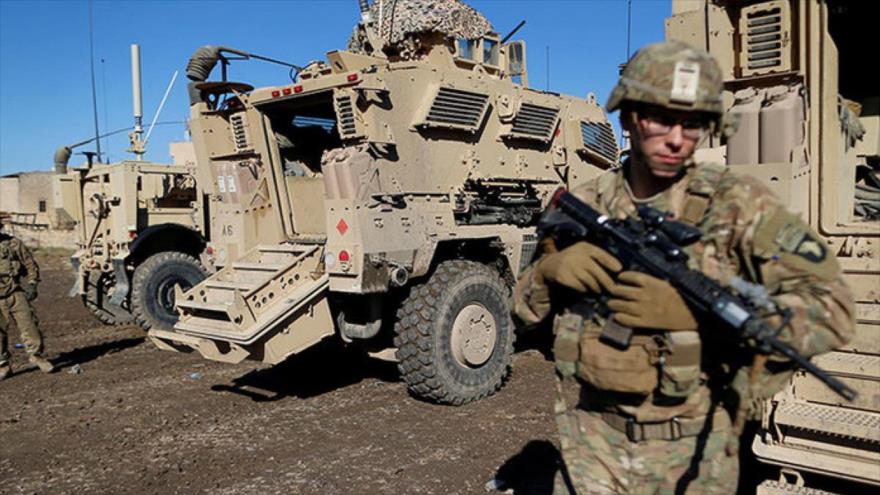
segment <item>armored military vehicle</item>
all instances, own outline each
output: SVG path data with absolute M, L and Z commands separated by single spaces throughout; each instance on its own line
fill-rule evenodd
M 87 166 L 67 169 L 73 148 L 93 141 L 97 138 L 59 148 L 55 153 L 56 184 L 56 206 L 64 210 L 75 223 L 78 235 L 77 250 L 71 259 L 77 277 L 69 295 L 81 297 L 85 306 L 101 321 L 108 324 L 124 324 L 136 322 L 144 328 L 170 329 L 179 317 L 174 309 L 175 287 L 190 288 L 205 277 L 210 266 L 201 256 L 206 244 L 205 193 L 202 185 L 210 181 L 199 180 L 192 142 L 171 143 L 170 150 L 176 165 L 159 164 L 143 160 L 147 140 L 143 136 L 139 45 L 131 45 L 134 127 L 129 136 L 135 159 L 109 164 L 93 164 L 94 154 L 89 152 Z
M 149 334 L 159 348 L 198 352 L 208 359 L 235 363 L 247 359 L 275 364 L 333 335 L 379 350 L 394 347 L 402 376 L 415 396 L 457 405 L 494 393 L 507 377 L 514 337 L 508 304 L 512 283 L 536 250 L 535 224 L 554 189 L 586 180 L 618 161 L 618 148 L 613 130 L 595 97 L 575 98 L 528 88 L 524 42 L 501 39 L 482 16 L 457 0 L 378 2 L 366 8 L 347 49 L 329 52 L 326 61 L 309 64 L 290 83 L 255 89 L 245 83 L 206 80 L 216 62 L 225 62 L 244 52 L 221 47 L 203 47 L 190 59 L 191 123 L 198 164 L 210 172 L 215 190 L 210 207 L 211 261 L 220 271 L 192 289 L 178 293 L 176 300 L 181 316 L 173 331 L 152 329 Z
M 200 259 L 206 244 L 204 233 L 204 209 L 201 205 L 202 192 L 197 183 L 195 166 L 191 159 L 188 164 L 170 165 L 137 160 L 70 168 L 65 175 L 58 177 L 57 191 L 62 203 L 68 203 L 67 211 L 77 224 L 77 250 L 71 258 L 76 277 L 70 296 L 80 296 L 87 308 L 101 321 L 108 324 L 126 324 L 135 322 L 145 328 L 171 328 L 177 320 L 173 298 L 177 284 L 189 289 L 204 278 L 207 272 Z M 178 154 L 185 153 L 190 143 L 175 143 Z
M 875 2 L 766 0 L 758 1 L 673 0 L 673 14 L 666 22 L 666 35 L 705 48 L 718 58 L 725 73 L 725 101 L 729 112 L 739 120 L 739 130 L 725 142 L 715 142 L 699 152 L 725 161 L 732 169 L 764 179 L 793 211 L 800 212 L 826 240 L 837 257 L 856 298 L 857 338 L 845 348 L 816 357 L 814 362 L 860 393 L 854 402 L 846 402 L 808 375 L 798 372 L 783 391 L 764 404 L 759 433 L 750 447 L 760 461 L 779 467 L 780 479 L 763 482 L 758 494 L 824 493 L 828 490 L 852 493 L 880 485 L 880 220 L 880 85 L 869 75 L 878 61 L 868 52 L 874 45 L 878 8 Z

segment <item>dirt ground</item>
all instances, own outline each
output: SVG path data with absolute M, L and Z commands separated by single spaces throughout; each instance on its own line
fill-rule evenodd
M 459 408 L 429 404 L 410 397 L 393 364 L 363 357 L 358 353 L 331 343 L 314 348 L 274 368 L 252 363 L 229 365 L 206 361 L 195 355 L 157 351 L 138 327 L 109 327 L 96 322 L 77 299 L 66 297 L 72 280 L 66 251 L 38 251 L 43 280 L 36 306 L 50 357 L 61 369 L 48 376 L 27 364 L 22 349 L 14 349 L 14 375 L 0 385 L 0 493 L 419 493 L 423 494 L 484 493 L 486 482 L 500 476 L 519 492 L 548 493 L 558 456 L 552 412 L 552 364 L 545 356 L 547 345 L 538 335 L 522 340 L 513 362 L 513 377 L 497 395 Z M 18 342 L 16 330 L 10 341 Z
M 488 481 L 503 480 L 502 488 L 517 494 L 550 494 L 559 456 L 552 410 L 554 384 L 548 332 L 536 332 L 519 337 L 511 378 L 499 394 L 463 407 L 432 405 L 409 396 L 394 363 L 369 358 L 330 339 L 274 368 L 251 362 L 235 365 L 211 362 L 194 355 L 158 351 L 137 326 L 109 327 L 96 321 L 76 298 L 66 297 L 73 280 L 66 250 L 37 250 L 43 280 L 36 306 L 48 353 L 59 370 L 48 376 L 27 363 L 23 349 L 13 349 L 14 376 L 0 383 L 0 494 L 84 493 L 349 494 L 485 494 Z M 754 493 L 757 482 L 770 474 L 744 453 L 741 468 L 740 493 Z M 11 344 L 18 342 L 17 330 L 11 331 Z

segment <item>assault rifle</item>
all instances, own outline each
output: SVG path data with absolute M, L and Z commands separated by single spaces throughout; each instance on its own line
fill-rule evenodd
M 603 248 L 618 259 L 625 270 L 642 272 L 669 282 L 698 315 L 713 317 L 736 332 L 736 337 L 753 345 L 761 354 L 780 353 L 824 383 L 840 395 L 850 401 L 856 397 L 856 392 L 812 363 L 789 345 L 777 339 L 779 332 L 790 323 L 791 311 L 778 309 L 768 296 L 764 287 L 735 277 L 728 289 L 699 271 L 687 268 L 688 255 L 681 249 L 700 240 L 701 230 L 687 224 L 671 220 L 662 212 L 652 207 L 642 206 L 638 207 L 639 218 L 613 219 L 600 213 L 564 189 L 560 189 L 554 196 L 549 210 L 538 229 L 543 235 L 568 236 L 569 241 L 584 239 Z M 631 328 L 608 324 L 600 337 L 606 344 L 623 349 L 629 347 L 633 332 Z M 609 311 L 605 305 L 606 296 L 588 297 L 579 301 L 580 309 L 608 316 Z M 778 328 L 772 327 L 761 317 L 770 313 L 779 313 L 784 319 Z

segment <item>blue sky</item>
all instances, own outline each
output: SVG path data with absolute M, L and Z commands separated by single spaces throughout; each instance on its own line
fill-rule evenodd
M 165 1 L 93 1 L 92 6 L 99 126 L 102 133 L 133 125 L 129 44 L 141 44 L 144 123 L 148 125 L 175 70 L 181 71 L 159 121 L 184 121 L 188 115 L 184 68 L 191 53 L 202 44 L 224 45 L 301 65 L 324 56 L 327 51 L 344 47 L 351 29 L 359 18 L 356 0 L 218 1 Z M 89 3 L 85 1 L 36 1 L 0 0 L 0 175 L 33 170 L 50 170 L 55 149 L 94 136 L 89 60 Z M 525 39 L 531 87 L 547 87 L 546 54 L 550 46 L 550 90 L 582 97 L 593 91 L 603 103 L 617 78 L 617 66 L 626 60 L 626 0 L 468 0 L 469 4 L 483 13 L 502 36 L 524 18 L 527 23 L 515 38 Z M 669 0 L 633 0 L 631 49 L 663 39 L 663 20 L 672 12 Z M 230 79 L 247 82 L 258 87 L 289 81 L 286 68 L 258 62 L 239 62 L 230 67 Z M 184 124 L 157 126 L 148 144 L 146 160 L 169 162 L 168 143 L 185 139 Z M 126 132 L 102 141 L 102 148 L 112 162 L 130 158 Z M 82 164 L 83 156 L 75 155 L 70 164 Z M 75 150 L 94 150 L 94 143 Z

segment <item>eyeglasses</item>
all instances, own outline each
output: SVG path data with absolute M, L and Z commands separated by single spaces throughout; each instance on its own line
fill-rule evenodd
M 644 134 L 653 137 L 667 134 L 672 131 L 674 127 L 680 125 L 682 129 L 682 137 L 694 140 L 701 138 L 703 134 L 709 126 L 705 118 L 696 117 L 680 119 L 670 116 L 654 114 L 639 114 L 638 117 L 642 124 Z

